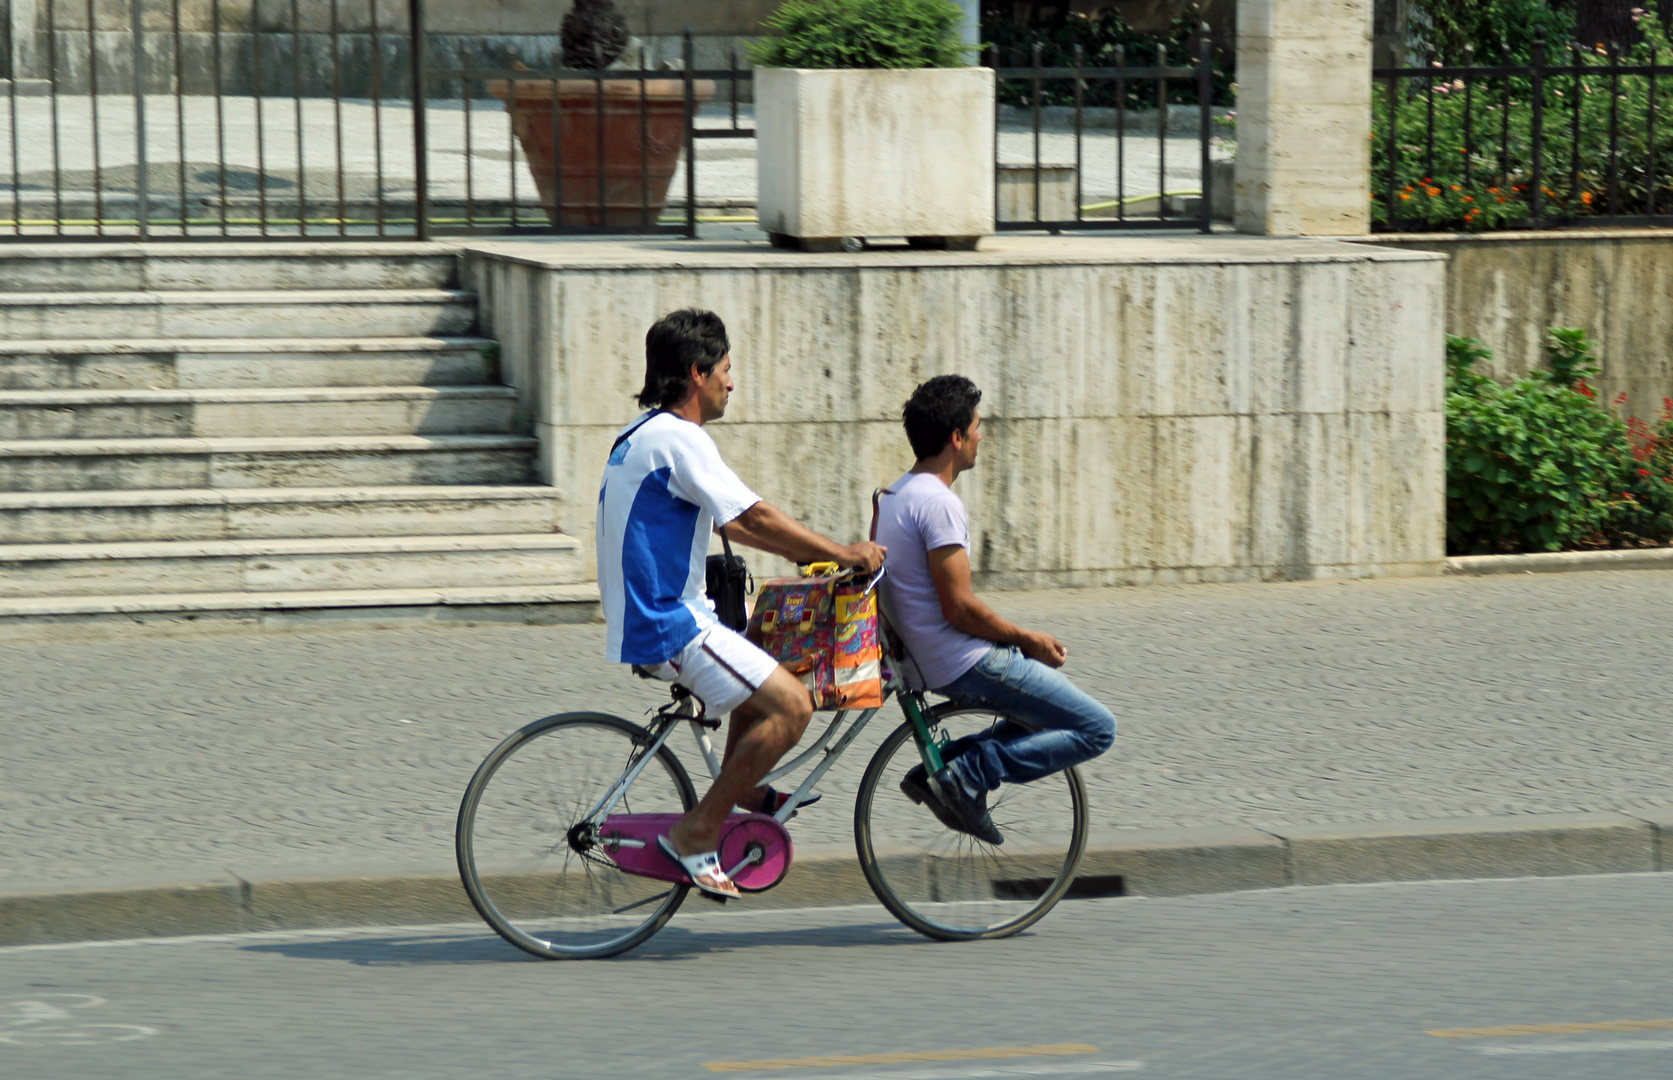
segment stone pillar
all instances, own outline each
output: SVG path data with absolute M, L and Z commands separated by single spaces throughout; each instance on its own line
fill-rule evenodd
M 1238 0 L 1237 43 L 1238 114 L 1235 221 L 1238 231 L 1265 235 L 1362 236 L 1369 228 L 1372 0 Z

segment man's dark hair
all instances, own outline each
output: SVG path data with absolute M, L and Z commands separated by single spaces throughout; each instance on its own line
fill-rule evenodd
M 938 455 L 949 443 L 954 432 L 967 430 L 975 418 L 976 407 L 981 398 L 981 392 L 968 378 L 958 375 L 942 375 L 934 377 L 918 386 L 905 404 L 902 415 L 907 436 L 917 459 L 922 460 Z
M 691 366 L 695 365 L 699 373 L 709 375 L 729 351 L 730 347 L 723 321 L 712 312 L 698 309 L 683 309 L 667 315 L 652 325 L 646 336 L 646 364 L 644 385 L 637 395 L 638 404 L 646 408 L 665 408 L 678 402 L 689 390 Z

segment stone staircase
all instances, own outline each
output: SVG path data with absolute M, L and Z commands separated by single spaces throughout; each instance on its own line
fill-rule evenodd
M 568 620 L 592 618 L 597 592 L 584 582 L 579 544 L 554 530 L 554 492 L 534 482 L 535 444 L 514 390 L 498 383 L 495 343 L 476 336 L 475 297 L 455 287 L 456 256 L 439 246 L 374 243 L 39 245 L 0 247 L 0 627 L 67 621 L 287 620 L 310 614 Z

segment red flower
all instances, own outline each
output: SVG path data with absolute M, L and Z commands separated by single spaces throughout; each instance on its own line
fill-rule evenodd
M 1652 474 L 1646 469 L 1640 468 L 1638 471 L 1640 476 L 1644 477 L 1648 477 Z

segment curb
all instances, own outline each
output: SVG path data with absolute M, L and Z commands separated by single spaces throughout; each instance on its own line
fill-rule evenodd
M 1478 575 L 1617 570 L 1673 569 L 1673 548 L 1649 548 L 1475 556 L 1455 556 L 1447 558 L 1444 572 L 1449 575 Z
M 1323 825 L 1223 826 L 1105 831 L 1092 835 L 1081 870 L 1079 895 L 1175 896 L 1306 885 L 1673 871 L 1673 810 L 1660 816 L 1590 813 Z M 454 875 L 410 875 L 393 877 L 205 884 L 0 897 L 0 946 L 351 926 L 473 921 L 477 918 Z M 839 856 L 801 860 L 783 886 L 743 901 L 753 909 L 829 906 L 873 901 L 856 859 Z

